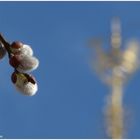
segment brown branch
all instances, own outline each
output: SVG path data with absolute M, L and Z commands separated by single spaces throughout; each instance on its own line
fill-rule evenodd
M 1 33 L 0 36 L 0 42 L 2 43 L 8 54 L 9 58 L 11 57 L 11 53 L 10 44 L 6 41 L 2 35 Z

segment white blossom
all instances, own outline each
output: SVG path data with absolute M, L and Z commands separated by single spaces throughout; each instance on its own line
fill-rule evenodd
M 23 44 L 20 42 L 13 42 L 11 46 L 11 49 L 12 53 L 16 54 L 17 55 L 28 55 L 33 56 L 33 52 L 32 48 L 28 45 L 27 44 Z
M 39 61 L 36 57 L 25 55 L 17 55 L 13 56 L 10 60 L 10 64 L 14 67 L 20 72 L 22 73 L 23 72 L 30 72 L 36 69 L 39 65 Z
M 33 52 L 32 48 L 28 45 L 24 44 L 20 51 L 20 52 L 22 55 L 26 55 L 33 56 Z
M 30 72 L 34 70 L 38 67 L 39 63 L 39 60 L 35 57 L 28 56 L 24 56 L 22 60 L 20 62 L 19 66 L 17 68 L 18 71 L 21 72 Z
M 34 77 L 32 77 L 28 75 L 28 77 L 26 77 L 27 73 L 26 75 L 21 73 L 15 74 L 17 73 L 13 73 L 12 76 L 12 80 L 15 85 L 16 89 L 22 93 L 23 94 L 28 96 L 32 96 L 35 95 L 38 89 L 38 86 L 36 82 L 33 78 Z M 30 79 L 28 79 L 29 76 Z
M 29 82 L 26 84 L 20 84 L 22 85 L 16 84 L 16 89 L 25 95 L 31 96 L 35 95 L 38 89 L 38 88 L 37 84 L 33 84 Z

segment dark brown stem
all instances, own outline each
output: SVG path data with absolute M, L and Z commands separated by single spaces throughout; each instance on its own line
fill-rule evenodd
M 2 35 L 1 33 L 0 36 L 0 43 L 2 43 L 4 48 L 5 48 L 8 54 L 9 58 L 9 60 L 12 56 L 12 52 L 10 48 L 10 44 L 6 41 Z M 17 69 L 15 67 L 14 69 L 16 73 L 19 73 Z
M 11 55 L 10 44 L 6 41 L 2 35 L 1 33 L 0 36 L 0 42 L 1 42 L 8 53 L 10 59 Z

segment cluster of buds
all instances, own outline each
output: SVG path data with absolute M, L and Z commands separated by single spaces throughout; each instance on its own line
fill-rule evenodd
M 38 89 L 38 87 L 37 83 L 35 79 L 29 72 L 31 72 L 36 69 L 39 65 L 39 60 L 35 57 L 33 56 L 33 52 L 32 48 L 28 45 L 24 44 L 23 43 L 19 41 L 15 41 L 12 43 L 11 44 L 6 41 L 5 40 L 1 34 L 0 35 L 0 59 L 4 58 L 4 57 L 8 52 L 9 59 L 9 63 L 14 69 L 14 71 L 11 76 L 11 80 L 15 86 L 17 90 L 24 94 L 25 95 L 31 96 L 35 95 Z

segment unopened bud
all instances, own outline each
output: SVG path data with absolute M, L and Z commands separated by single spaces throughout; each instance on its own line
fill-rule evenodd
M 14 67 L 15 68 L 16 68 L 20 65 L 21 61 L 20 63 L 21 59 L 18 55 L 13 55 L 15 56 L 12 56 L 9 60 L 10 65 Z
M 31 96 L 35 95 L 36 91 L 37 93 L 38 88 L 35 78 L 33 76 L 23 73 L 18 73 L 14 72 L 11 77 L 12 82 L 15 84 L 17 90 L 19 91 L 25 95 Z
M 36 57 L 28 56 L 24 56 L 20 61 L 20 63 L 17 68 L 18 71 L 21 72 L 25 73 L 26 72 L 30 72 L 36 69 L 39 65 L 39 61 Z
M 33 51 L 31 47 L 30 46 L 17 41 L 18 42 L 13 42 L 11 46 L 11 50 L 14 55 L 28 55 L 32 56 L 33 55 Z
M 19 53 L 22 55 L 26 55 L 33 56 L 33 52 L 32 48 L 28 45 L 24 44 L 22 48 L 20 49 Z
M 17 50 L 15 49 L 19 49 L 23 47 L 23 43 L 19 41 L 16 41 L 11 44 L 11 48 Z
M 30 72 L 36 69 L 39 65 L 39 61 L 36 57 L 25 55 L 15 55 L 11 57 L 9 61 L 10 65 L 17 69 L 18 71 L 22 73 L 26 72 Z

